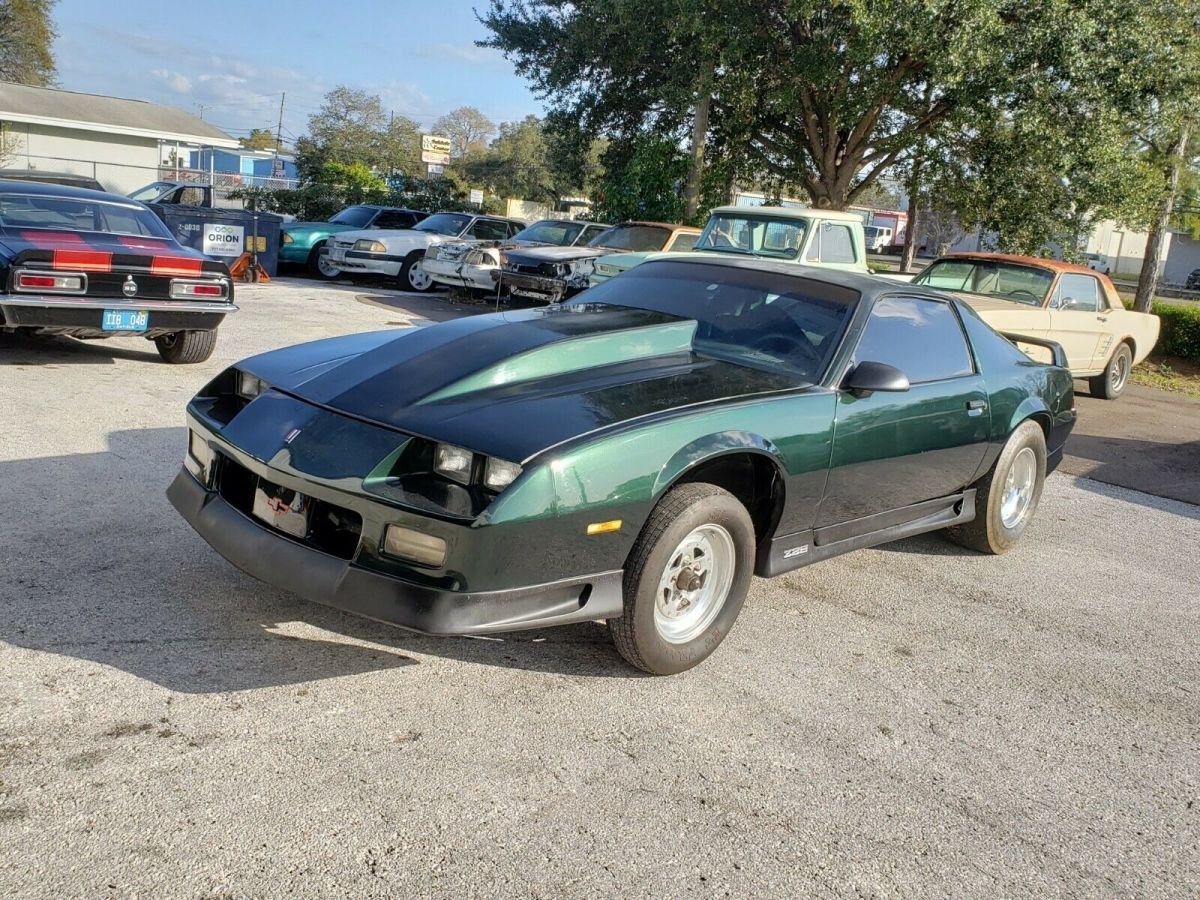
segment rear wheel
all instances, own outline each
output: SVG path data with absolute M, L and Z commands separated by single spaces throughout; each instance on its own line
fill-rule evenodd
M 1105 399 L 1115 399 L 1122 393 L 1128 382 L 1133 364 L 1133 355 L 1130 346 L 1126 343 L 1121 343 L 1114 352 L 1107 366 L 1102 374 L 1089 379 L 1089 390 L 1092 395 Z
M 624 574 L 624 610 L 622 616 L 608 621 L 609 632 L 619 652 L 631 665 L 653 674 L 673 674 L 692 668 L 713 652 L 733 626 L 747 594 L 753 572 L 754 530 L 748 511 L 732 494 L 716 486 L 696 483 L 679 486 L 665 496 L 651 514 L 631 552 Z
M 1015 545 L 1035 513 L 1043 489 L 1046 472 L 1046 445 L 1043 430 L 1035 421 L 1025 420 L 1013 433 L 989 473 L 976 484 L 976 517 L 972 522 L 947 529 L 949 536 L 958 543 L 983 553 L 1000 554 L 1006 552 Z
M 430 291 L 436 286 L 432 278 L 422 267 L 424 251 L 415 251 L 406 257 L 398 274 L 399 290 L 426 293 Z
M 328 257 L 328 245 L 323 242 L 313 247 L 309 254 L 306 263 L 306 268 L 311 277 L 326 280 L 333 280 L 339 277 L 340 271 L 332 265 Z
M 217 333 L 215 329 L 210 331 L 185 331 L 172 333 L 155 338 L 155 344 L 162 359 L 171 364 L 192 364 L 206 361 L 212 354 L 215 348 Z

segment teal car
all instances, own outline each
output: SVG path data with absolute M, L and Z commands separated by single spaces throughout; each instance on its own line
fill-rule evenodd
M 372 228 L 394 230 L 408 229 L 429 215 L 425 212 L 404 208 L 370 205 L 355 205 L 342 210 L 325 222 L 294 222 L 285 224 L 281 230 L 280 264 L 302 266 L 314 277 L 329 280 L 339 277 L 339 270 L 328 264 L 325 249 L 329 235 L 345 231 Z

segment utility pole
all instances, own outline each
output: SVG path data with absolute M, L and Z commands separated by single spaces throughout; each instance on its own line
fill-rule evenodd
M 198 108 L 199 112 L 199 119 L 204 120 L 205 109 L 209 107 L 203 103 L 197 103 L 195 104 Z
M 276 139 L 276 155 L 277 157 L 281 149 L 282 139 L 282 123 L 286 93 L 281 91 L 281 98 L 278 121 Z

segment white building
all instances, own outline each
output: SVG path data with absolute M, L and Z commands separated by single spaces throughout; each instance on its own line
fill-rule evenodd
M 186 167 L 190 150 L 199 147 L 238 148 L 238 140 L 199 118 L 178 108 L 141 101 L 0 82 L 0 168 L 36 169 L 93 176 L 110 191 L 124 194 L 168 175 L 175 162 Z

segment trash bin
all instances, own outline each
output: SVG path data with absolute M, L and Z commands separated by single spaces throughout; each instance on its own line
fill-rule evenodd
M 276 276 L 283 217 L 277 214 L 232 208 L 212 208 L 173 204 L 149 204 L 151 208 L 167 226 L 178 241 L 183 245 L 198 250 L 213 259 L 232 265 L 243 252 L 249 251 L 255 234 L 257 234 L 258 260 L 269 276 Z

